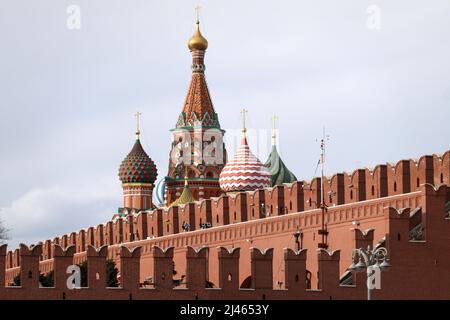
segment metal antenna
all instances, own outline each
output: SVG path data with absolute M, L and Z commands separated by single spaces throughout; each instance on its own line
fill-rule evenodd
M 326 249 L 328 248 L 327 239 L 328 234 L 327 227 L 325 224 L 325 213 L 327 209 L 324 198 L 324 172 L 325 158 L 326 144 L 329 139 L 329 135 L 327 135 L 325 129 L 325 125 L 323 128 L 323 133 L 322 137 L 320 141 L 321 155 L 320 161 L 321 167 L 321 197 L 320 206 L 322 213 L 322 221 L 321 228 L 318 233 L 322 236 L 322 242 L 318 244 L 318 247 Z

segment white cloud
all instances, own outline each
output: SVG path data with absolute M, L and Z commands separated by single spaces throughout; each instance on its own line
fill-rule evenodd
M 0 89 L 0 178 L 4 187 L 0 196 L 0 215 L 11 230 L 12 244 L 42 240 L 103 222 L 121 203 L 120 185 L 117 176 L 117 167 L 133 145 L 134 115 L 137 109 L 143 113 L 142 144 L 157 165 L 160 179 L 167 172 L 171 132 L 181 110 L 189 82 L 191 60 L 185 43 L 194 30 L 195 0 L 153 1 L 133 0 L 125 7 L 112 0 L 80 1 L 82 25 L 78 32 L 66 29 L 66 2 L 54 0 L 4 2 L 0 11 Z M 375 1 L 381 7 L 382 19 L 381 31 L 367 30 L 366 23 L 368 2 L 357 0 L 325 0 L 317 2 L 249 0 L 245 1 L 230 0 L 204 3 L 202 14 L 202 32 L 210 43 L 206 57 L 207 78 L 212 98 L 222 125 L 230 134 L 240 126 L 240 108 L 249 109 L 249 129 L 268 130 L 273 112 L 280 117 L 280 147 L 285 164 L 301 179 L 311 179 L 320 151 L 316 141 L 324 124 L 331 135 L 327 156 L 326 174 L 447 150 L 450 128 L 441 120 L 450 118 L 450 44 L 448 40 L 450 29 L 450 2 L 446 0 L 425 1 L 421 0 Z M 267 152 L 253 136 L 249 142 L 253 150 L 265 162 Z M 229 145 L 229 157 L 233 156 L 234 145 Z
M 88 184 L 68 185 L 57 185 L 47 188 L 36 188 L 29 191 L 19 198 L 12 202 L 11 206 L 0 209 L 0 216 L 6 227 L 10 230 L 9 235 L 11 239 L 7 241 L 10 249 L 14 249 L 19 243 L 34 243 L 75 231 L 104 222 L 110 219 L 120 200 L 110 181 L 98 182 Z

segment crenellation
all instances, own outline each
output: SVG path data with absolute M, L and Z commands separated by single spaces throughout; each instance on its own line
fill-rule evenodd
M 234 291 L 238 290 L 239 286 L 239 266 L 240 252 L 240 248 L 234 248 L 228 249 L 224 247 L 218 247 L 219 273 L 219 287 L 224 290 L 230 291 Z
M 113 233 L 112 242 L 113 240 L 112 244 L 119 244 L 123 243 L 124 239 L 123 234 L 123 219 L 121 218 L 119 218 L 113 223 L 112 228 L 113 226 L 113 230 L 112 235 Z
M 46 240 L 43 245 L 42 261 L 43 260 L 51 259 L 52 257 L 52 241 L 50 240 Z
M 336 250 L 332 252 L 322 249 L 317 249 L 318 259 L 318 289 L 332 292 L 339 288 L 339 284 L 340 272 L 339 268 L 340 254 L 340 250 Z
M 95 238 L 95 230 L 92 226 L 87 229 L 85 241 L 85 245 L 90 245 L 96 247 L 98 247 L 98 245 L 96 245 Z
M 68 237 L 66 233 L 65 236 L 64 234 L 61 238 L 61 244 L 63 248 L 65 248 L 69 245 L 68 241 Z
M 211 226 L 215 225 L 212 219 L 212 208 L 211 199 L 204 199 L 200 201 L 200 207 L 195 221 L 196 228 L 201 228 L 203 224 L 207 225 L 209 223 L 210 227 Z
M 425 155 L 419 158 L 417 169 L 418 173 L 418 177 L 420 180 L 420 184 L 427 183 L 434 184 L 434 175 L 433 160 L 433 156 L 429 155 Z
M 373 170 L 372 174 L 373 184 L 373 190 L 374 198 L 380 198 L 388 196 L 388 166 L 385 164 L 380 164 L 382 165 L 377 165 Z
M 327 194 L 331 200 L 332 201 L 328 201 L 330 206 L 331 204 L 336 205 L 340 205 L 345 203 L 345 193 L 344 178 L 344 174 L 342 173 L 338 173 L 334 175 L 333 175 L 331 179 L 330 180 L 330 187 L 329 187 L 331 194 Z
M 444 153 L 441 158 L 442 159 L 440 164 L 441 166 L 441 168 L 439 178 L 438 178 L 440 183 L 443 183 L 447 185 L 450 185 L 450 150 Z
M 39 264 L 40 258 L 42 254 L 42 245 L 40 244 L 33 246 L 28 247 L 24 244 L 20 244 L 19 250 L 20 256 L 20 273 L 21 287 L 24 289 L 33 289 L 39 287 Z
M 285 186 L 275 186 L 272 191 L 271 198 L 271 207 L 274 209 L 272 210 L 274 215 L 283 215 L 288 213 L 288 208 L 286 204 L 284 196 L 285 194 L 284 190 Z
M 248 219 L 248 203 L 250 203 L 248 199 L 249 195 L 245 192 L 240 192 L 236 194 L 236 195 L 232 212 L 230 212 L 231 216 L 230 223 L 234 223 L 247 221 Z
M 186 280 L 187 288 L 192 289 L 201 290 L 206 288 L 206 283 L 209 279 L 208 278 L 208 266 L 207 259 L 209 252 L 209 248 L 205 246 L 198 248 L 197 250 L 190 246 L 186 246 L 186 261 L 187 265 L 186 270 Z
M 92 246 L 87 246 L 86 254 L 87 258 L 88 270 L 88 288 L 95 290 L 104 290 L 106 287 L 106 262 L 108 251 L 108 246 L 103 246 L 99 248 L 96 248 Z
M 173 280 L 174 266 L 173 260 L 174 254 L 174 248 L 170 247 L 163 249 L 156 245 L 152 247 L 153 267 L 153 283 L 156 289 L 161 290 L 171 290 L 174 286 Z
M 306 266 L 307 254 L 307 249 L 302 249 L 297 251 L 290 248 L 284 248 L 285 275 L 285 286 L 287 290 L 295 292 L 304 292 L 307 288 Z
M 148 220 L 149 213 L 146 211 L 141 211 L 143 212 L 139 212 L 135 218 L 134 238 L 136 241 L 143 240 L 147 239 L 147 238 L 149 234 L 149 226 L 147 222 Z
M 4 291 L 6 283 L 6 278 L 5 276 L 8 265 L 7 261 L 11 256 L 10 252 L 8 252 L 8 257 L 7 254 L 7 246 L 6 244 L 2 244 L 1 246 L 0 244 L 0 296 L 2 291 Z
M 447 203 L 450 192 L 450 186 L 442 185 L 436 187 L 430 184 L 425 184 L 421 186 L 421 191 L 426 195 L 424 203 L 422 205 L 423 214 L 422 227 L 423 227 L 425 240 L 433 244 L 440 245 L 444 242 L 450 241 L 450 236 L 447 230 L 450 224 L 450 220 L 448 213 L 442 214 Z
M 120 259 L 121 281 L 121 286 L 124 290 L 135 291 L 139 289 L 140 277 L 140 265 L 141 251 L 141 247 L 135 247 L 131 249 L 125 246 L 120 246 Z
M 114 240 L 114 226 L 112 221 L 108 221 L 106 224 L 104 230 L 103 228 L 104 236 L 104 245 L 112 245 L 115 243 Z M 100 232 L 102 228 L 98 228 L 99 232 Z
M 81 252 L 85 251 L 86 245 L 86 241 L 85 243 L 86 237 L 85 238 L 86 233 L 85 230 L 80 230 L 77 235 L 77 239 L 75 243 L 76 247 L 76 252 Z
M 213 205 L 213 213 L 216 217 L 216 224 L 219 225 L 226 225 L 230 224 L 230 197 L 226 195 L 225 195 L 218 197 L 217 205 L 215 208 Z
M 69 266 L 73 264 L 73 258 L 76 251 L 76 247 L 72 245 L 64 249 L 57 244 L 53 244 L 54 257 L 53 261 L 54 265 L 54 287 L 57 289 L 63 290 L 68 287 L 66 286 L 67 275 L 66 271 Z
M 262 250 L 254 247 L 250 248 L 251 262 L 251 279 L 252 283 L 251 285 L 252 289 L 268 289 L 273 290 L 273 248 L 269 248 Z

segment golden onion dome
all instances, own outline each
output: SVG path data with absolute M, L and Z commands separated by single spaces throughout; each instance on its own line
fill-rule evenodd
M 191 51 L 198 50 L 206 50 L 208 46 L 208 42 L 206 38 L 203 37 L 200 31 L 199 25 L 199 21 L 197 21 L 196 26 L 196 30 L 193 36 L 189 39 L 188 43 L 188 47 Z

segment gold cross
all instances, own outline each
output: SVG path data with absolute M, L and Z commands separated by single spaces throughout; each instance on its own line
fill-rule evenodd
M 272 128 L 272 144 L 275 145 L 276 143 L 276 121 L 279 119 L 278 116 L 274 115 L 271 118 L 273 123 Z
M 198 5 L 195 7 L 197 19 L 197 22 L 199 22 L 199 15 L 201 7 Z
M 278 116 L 276 115 L 274 115 L 270 118 L 272 119 L 273 127 L 273 128 L 271 129 L 276 130 L 276 121 L 279 120 Z
M 248 113 L 248 109 L 247 111 L 245 108 L 241 110 L 242 118 L 242 131 L 245 135 L 246 131 L 246 114 Z
M 136 138 L 139 139 L 140 133 L 140 117 L 142 114 L 138 111 L 135 115 L 137 121 L 136 134 Z

